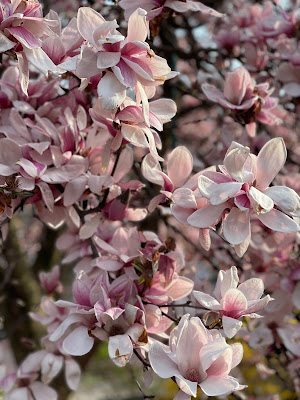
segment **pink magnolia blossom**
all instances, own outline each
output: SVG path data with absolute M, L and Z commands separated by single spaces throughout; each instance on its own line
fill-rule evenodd
M 248 132 L 252 137 L 255 133 L 255 125 L 256 121 L 267 124 L 272 125 L 281 123 L 281 120 L 276 116 L 276 112 L 278 103 L 278 99 L 270 96 L 273 90 L 268 89 L 269 83 L 255 85 L 249 73 L 242 65 L 226 75 L 223 93 L 210 84 L 202 84 L 202 89 L 207 97 L 212 101 L 218 103 L 223 107 L 231 110 L 235 119 L 242 124 L 246 125 Z
M 154 18 L 164 12 L 165 8 L 168 8 L 177 12 L 199 11 L 205 15 L 210 15 L 216 17 L 221 17 L 224 15 L 207 6 L 197 1 L 191 0 L 184 1 L 172 0 L 144 0 L 140 1 L 134 0 L 122 0 L 118 3 L 125 11 L 125 19 L 128 20 L 131 14 L 139 7 L 143 8 L 148 12 L 147 19 L 150 20 Z
M 300 328 L 299 324 L 286 324 L 286 325 L 282 327 L 277 329 L 277 331 L 282 340 L 284 344 L 291 353 L 298 357 L 300 357 L 300 349 L 299 345 L 300 341 Z
M 161 140 L 154 128 L 159 131 L 163 131 L 163 124 L 170 121 L 176 112 L 176 103 L 169 99 L 158 99 L 149 103 L 149 121 L 150 127 L 146 124 L 142 106 L 137 104 L 127 97 L 120 108 L 117 112 L 103 110 L 101 98 L 98 100 L 90 111 L 90 115 L 96 124 L 101 127 L 106 126 L 110 134 L 114 137 L 111 146 L 114 151 L 118 149 L 121 144 L 128 142 L 137 147 L 148 148 L 153 156 L 158 159 L 163 160 L 158 154 L 156 148 L 161 149 Z
M 105 21 L 102 16 L 90 8 L 83 7 L 78 10 L 78 31 L 90 46 L 81 46 L 81 57 L 75 57 L 76 68 L 75 73 L 81 78 L 89 78 L 105 71 L 97 87 L 98 95 L 102 100 L 103 109 L 109 110 L 118 109 L 126 98 L 126 88 L 131 88 L 136 90 L 137 97 L 142 101 L 145 120 L 149 124 L 149 113 L 148 98 L 154 95 L 156 86 L 161 84 L 172 76 L 171 71 L 165 59 L 155 55 L 145 40 L 148 33 L 148 24 L 146 20 L 146 11 L 139 8 L 130 16 L 128 23 L 128 31 L 126 39 L 115 29 L 119 26 L 116 21 Z M 87 69 L 87 60 L 89 60 Z
M 228 345 L 223 337 L 216 331 L 208 331 L 198 317 L 190 318 L 189 314 L 185 314 L 181 319 L 180 323 L 171 333 L 168 346 L 158 342 L 153 343 L 149 352 L 149 358 L 151 366 L 156 374 L 163 378 L 175 377 L 180 390 L 174 399 L 179 400 L 187 400 L 197 395 L 198 385 L 207 396 L 216 396 L 225 395 L 244 388 L 244 386 L 240 386 L 237 380 L 229 375 L 231 369 L 240 363 L 243 353 L 242 345 L 238 343 L 232 345 Z
M 51 36 L 51 27 L 57 26 L 57 21 L 45 18 L 43 18 L 41 6 L 38 1 L 19 1 L 10 1 L 2 6 L 0 4 L 0 53 L 12 50 L 16 52 L 20 74 L 20 81 L 23 92 L 27 94 L 28 83 L 29 79 L 29 62 L 47 76 L 49 70 L 54 73 L 64 72 L 58 68 L 42 48 L 42 39 L 44 35 Z
M 237 270 L 234 266 L 226 272 L 220 270 L 214 292 L 215 298 L 205 293 L 198 291 L 193 291 L 193 294 L 198 302 L 203 306 L 213 311 L 217 311 L 222 318 L 222 320 L 224 331 L 227 337 L 232 338 L 238 331 L 242 327 L 242 322 L 238 319 L 244 316 L 255 318 L 261 317 L 255 313 L 261 310 L 273 299 L 268 295 L 261 299 L 264 289 L 264 285 L 262 280 L 257 278 L 252 278 L 242 283 L 238 286 L 239 280 Z
M 229 214 L 224 218 L 223 233 L 226 240 L 235 246 L 238 255 L 243 255 L 249 245 L 251 234 L 250 218 L 252 214 L 268 228 L 281 232 L 297 232 L 300 228 L 293 218 L 299 216 L 300 208 L 300 198 L 294 190 L 283 186 L 269 186 L 272 181 L 283 166 L 286 159 L 286 149 L 282 138 L 275 138 L 266 143 L 260 151 L 257 157 L 250 153 L 250 149 L 233 142 L 228 150 L 224 160 L 224 165 L 220 166 L 221 172 L 206 171 L 198 177 L 198 187 L 202 196 L 209 200 L 208 204 L 196 211 L 187 218 L 187 222 L 193 226 L 200 228 L 206 228 L 216 224 L 224 214 L 225 209 L 230 209 Z
M 6 400 L 21 400 L 25 399 L 32 400 L 36 398 L 40 399 L 57 400 L 57 394 L 54 389 L 41 382 L 37 381 L 42 363 L 46 354 L 46 350 L 41 350 L 27 356 L 18 368 L 17 373 L 6 376 L 0 383 L 5 393 L 4 398 Z

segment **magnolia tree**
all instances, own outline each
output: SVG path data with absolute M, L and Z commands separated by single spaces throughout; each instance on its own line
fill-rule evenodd
M 1 325 L 0 386 L 5 400 L 66 400 L 69 390 L 77 390 L 82 372 L 100 343 L 106 343 L 111 361 L 121 368 L 135 364 L 144 371 L 144 387 L 151 384 L 151 374 L 174 381 L 178 388 L 175 400 L 187 400 L 198 395 L 242 399 L 297 399 L 300 394 L 300 280 L 299 241 L 300 202 L 299 143 L 300 87 L 299 2 L 237 0 L 200 3 L 193 0 L 122 0 L 116 3 L 104 1 L 51 1 L 0 0 L 0 42 L 1 64 L 0 97 L 0 215 L 2 248 L 1 263 Z M 285 396 L 259 391 L 249 385 L 246 370 L 251 367 L 259 379 L 277 376 Z M 243 359 L 244 348 L 253 355 Z

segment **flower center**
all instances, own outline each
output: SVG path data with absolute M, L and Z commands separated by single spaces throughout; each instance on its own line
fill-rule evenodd
M 111 328 L 109 333 L 111 337 L 112 336 L 120 335 L 124 334 L 124 329 L 119 325 L 113 325 Z
M 185 378 L 190 381 L 195 382 L 200 382 L 201 379 L 199 371 L 195 368 L 192 368 L 188 369 L 185 375 Z

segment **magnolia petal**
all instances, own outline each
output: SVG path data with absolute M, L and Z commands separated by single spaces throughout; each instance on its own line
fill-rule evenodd
M 244 294 L 247 299 L 247 301 L 259 299 L 262 295 L 264 291 L 264 284 L 262 280 L 258 278 L 251 278 L 244 282 L 239 285 L 238 290 L 239 290 Z
M 187 221 L 189 224 L 198 228 L 207 228 L 215 224 L 221 216 L 223 212 L 228 206 L 226 203 L 225 203 L 215 206 L 209 204 L 198 210 L 188 217 Z
M 58 68 L 44 51 L 40 48 L 28 49 L 30 48 L 23 47 L 23 50 L 29 62 L 45 75 L 47 76 L 49 71 L 55 74 L 59 74 L 64 72 L 62 69 Z
M 74 359 L 70 358 L 71 359 L 65 359 L 65 377 L 68 387 L 72 390 L 76 390 L 78 387 L 80 382 L 81 374 L 81 369 L 79 365 Z
M 149 360 L 152 368 L 156 374 L 162 378 L 169 378 L 178 375 L 179 371 L 177 366 L 174 361 L 173 362 L 167 353 L 170 352 L 169 347 L 157 342 L 154 342 L 151 347 L 149 353 Z
M 239 388 L 239 383 L 233 378 L 227 377 L 209 376 L 209 377 L 199 384 L 199 385 L 205 394 L 209 396 L 217 396 L 226 395 L 231 393 Z
M 40 189 L 42 196 L 43 199 L 46 205 L 50 212 L 53 212 L 54 206 L 54 197 L 52 191 L 47 183 L 43 182 L 41 182 L 37 183 L 37 185 Z
M 207 84 L 202 84 L 201 86 L 202 90 L 204 93 L 208 98 L 210 100 L 217 103 L 220 97 L 224 97 L 223 93 L 219 90 L 214 87 L 214 86 Z
M 87 179 L 85 176 L 81 176 L 67 183 L 65 187 L 63 198 L 63 203 L 66 207 L 71 205 L 79 201 L 84 192 L 86 184 L 87 184 Z
M 138 126 L 126 124 L 122 124 L 121 131 L 123 137 L 129 142 L 138 147 L 143 147 L 148 148 L 149 144 L 147 140 L 144 132 L 142 128 Z
M 112 72 L 106 72 L 105 76 L 101 78 L 97 88 L 98 96 L 102 98 L 102 103 L 103 109 L 108 110 L 112 110 L 118 108 L 122 104 L 126 97 L 126 87 L 120 83 L 120 82 L 115 76 Z
M 283 213 L 281 211 L 273 209 L 270 212 L 263 214 L 258 215 L 257 218 L 266 226 L 271 229 L 275 231 L 288 233 L 291 232 L 298 232 L 300 228 L 299 226 L 294 220 Z
M 176 205 L 185 208 L 197 209 L 197 205 L 195 197 L 193 193 L 190 189 L 184 188 L 180 188 L 175 190 L 172 196 L 172 200 Z
M 173 182 L 174 187 L 178 187 L 182 186 L 191 173 L 193 168 L 193 158 L 191 153 L 186 147 L 182 146 L 178 146 L 173 150 L 169 156 L 167 166 L 167 174 Z
M 92 236 L 96 231 L 100 223 L 102 218 L 100 214 L 94 215 L 91 219 L 84 223 L 80 229 L 79 234 L 80 239 L 83 240 L 84 240 Z
M 223 297 L 220 303 L 222 308 L 226 313 L 230 313 L 231 317 L 238 317 L 243 311 L 247 309 L 248 302 L 244 294 L 237 289 L 232 288 L 227 291 Z
M 106 271 L 116 271 L 120 270 L 123 266 L 124 264 L 116 260 L 112 259 L 103 259 L 105 260 L 100 260 L 96 262 L 97 267 L 98 267 Z
M 279 207 L 286 213 L 292 216 L 299 217 L 300 215 L 300 198 L 298 194 L 292 189 L 288 187 L 282 186 L 273 186 L 268 188 L 264 192 L 264 194 L 271 198 L 276 204 Z
M 240 256 L 240 259 L 244 255 L 248 248 L 251 240 L 251 231 L 249 231 L 249 235 L 248 236 L 245 240 L 245 241 L 239 244 L 235 245 L 234 246 L 235 251 L 239 258 Z
M 232 369 L 236 367 L 241 361 L 243 357 L 243 345 L 240 343 L 235 343 L 231 345 L 230 346 L 232 350 L 232 362 L 231 367 Z
M 16 43 L 10 40 L 1 32 L 0 33 L 0 53 L 3 53 L 7 51 L 8 50 L 12 49 L 16 44 Z
M 133 346 L 129 336 L 124 334 L 125 335 L 119 335 L 113 336 L 109 338 L 108 349 L 109 356 L 112 360 L 117 366 L 122 367 L 126 365 L 129 361 L 132 355 L 133 351 Z
M 273 209 L 274 205 L 273 200 L 269 197 L 260 191 L 258 190 L 253 186 L 252 186 L 249 191 L 248 197 L 249 195 L 250 202 L 254 210 L 257 214 L 263 214 L 268 212 Z
M 221 308 L 220 304 L 216 299 L 209 295 L 205 293 L 199 291 L 195 291 L 194 289 L 193 294 L 194 296 L 199 303 L 205 307 L 212 310 L 218 310 Z
M 211 242 L 210 231 L 208 228 L 202 228 L 204 229 L 199 229 L 199 242 L 202 247 L 208 252 L 211 246 Z
M 224 164 L 228 172 L 236 181 L 241 182 L 245 182 L 244 171 L 244 167 L 246 162 L 249 157 L 250 151 L 249 147 L 244 146 L 236 142 L 232 142 L 231 145 L 227 151 L 226 155 L 224 159 Z
M 100 69 L 104 69 L 112 67 L 118 64 L 120 60 L 121 54 L 121 52 L 100 52 L 97 57 L 97 67 Z
M 175 282 L 167 292 L 167 295 L 173 300 L 171 301 L 176 301 L 186 297 L 187 296 L 192 292 L 194 286 L 194 282 L 191 280 L 185 277 L 179 276 L 177 280 Z
M 222 322 L 225 335 L 229 338 L 232 339 L 241 328 L 242 326 L 242 321 L 229 317 L 225 316 L 222 317 Z
M 232 266 L 228 271 L 224 272 L 225 271 L 220 271 L 218 277 L 218 284 L 220 291 L 220 295 L 223 297 L 229 289 L 236 289 L 238 285 L 239 281 L 238 272 L 236 267 Z
M 148 33 L 149 27 L 148 29 L 148 24 L 146 20 L 146 16 L 147 12 L 143 9 L 139 8 L 129 17 L 128 24 L 127 43 L 131 42 L 136 41 L 144 42 L 146 40 Z
M 246 240 L 249 235 L 250 229 L 250 219 L 248 214 L 246 211 L 242 211 L 235 207 L 233 207 L 227 217 L 224 223 L 223 231 L 225 239 L 230 243 L 234 245 L 240 244 Z
M 184 392 L 185 391 L 179 390 L 177 394 L 174 399 L 175 400 L 190 400 L 191 398 L 192 397 Z
M 95 45 L 93 37 L 93 33 L 99 26 L 105 22 L 105 20 L 101 15 L 91 8 L 89 7 L 81 7 L 78 9 L 77 18 L 77 22 L 78 30 L 82 37 L 90 43 L 94 45 Z
M 251 83 L 251 77 L 247 69 L 241 66 L 230 72 L 226 76 L 224 88 L 224 92 L 225 98 L 235 105 L 240 105 L 244 99 L 246 91 Z
M 35 399 L 44 400 L 57 400 L 57 395 L 56 391 L 48 386 L 47 386 L 42 383 L 37 381 L 30 384 L 30 388 L 32 392 Z
M 79 326 L 81 327 L 76 328 L 71 334 L 67 336 L 63 343 L 63 350 L 68 354 L 75 356 L 80 356 L 88 353 L 92 348 L 94 343 L 94 339 L 91 337 L 89 335 L 87 327 L 83 326 Z
M 267 188 L 281 169 L 286 161 L 287 153 L 285 144 L 283 139 L 281 137 L 272 139 L 266 143 L 260 151 L 257 157 L 256 188 L 263 191 Z

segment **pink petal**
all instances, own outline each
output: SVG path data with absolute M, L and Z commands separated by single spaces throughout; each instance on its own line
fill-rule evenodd
M 218 277 L 218 285 L 220 288 L 220 296 L 223 297 L 229 289 L 236 289 L 238 285 L 239 281 L 237 269 L 234 265 L 227 271 L 220 271 Z
M 40 382 L 33 382 L 30 386 L 30 388 L 33 394 L 34 398 L 41 400 L 57 400 L 58 397 L 56 391 Z
M 257 157 L 256 189 L 263 191 L 267 188 L 276 176 L 281 169 L 285 163 L 287 155 L 285 144 L 282 138 L 274 138 L 267 142 L 260 151 Z
M 199 291 L 195 291 L 194 289 L 193 294 L 194 296 L 197 301 L 206 308 L 213 310 L 219 310 L 221 307 L 218 301 L 213 297 L 205 293 Z
M 138 8 L 129 18 L 128 22 L 128 26 L 127 41 L 130 42 L 135 41 L 139 41 L 144 42 L 148 34 L 148 27 L 146 19 L 146 15 L 147 13 L 142 8 Z
M 80 356 L 88 353 L 92 348 L 94 343 L 94 339 L 88 335 L 88 330 L 85 326 L 81 326 L 77 328 L 76 328 L 71 334 L 67 336 L 63 343 L 63 350 L 68 354 L 75 356 Z
M 126 95 L 126 87 L 122 84 L 120 82 L 115 76 L 112 72 L 106 72 L 105 76 L 101 78 L 97 88 L 98 96 L 102 98 L 102 103 L 103 109 L 108 110 L 112 110 L 118 108 L 122 104 L 125 99 Z
M 172 118 L 176 115 L 177 109 L 176 103 L 173 100 L 169 99 L 160 99 L 152 101 L 149 104 L 150 111 L 163 123 L 169 122 Z
M 43 199 L 49 211 L 53 212 L 54 204 L 54 197 L 52 191 L 47 183 L 43 182 L 40 182 L 36 184 L 40 189 L 42 196 Z
M 251 164 L 250 149 L 233 141 L 231 145 L 227 151 L 226 155 L 224 159 L 224 164 L 228 172 L 233 178 L 239 182 L 244 182 L 249 181 L 245 175 L 244 177 L 244 167 L 248 157 Z M 253 181 L 253 175 L 251 175 L 252 179 Z
M 100 52 L 97 57 L 97 68 L 102 69 L 104 69 L 112 67 L 118 64 L 120 60 L 121 54 L 121 52 Z
M 264 284 L 262 280 L 258 278 L 251 278 L 239 285 L 238 290 L 239 290 L 244 294 L 248 301 L 251 300 L 255 300 L 259 299 L 262 295 L 264 291 Z
M 242 321 L 229 317 L 225 316 L 222 317 L 222 322 L 225 335 L 229 338 L 232 339 L 241 328 L 242 326 Z
M 216 360 L 228 349 L 228 345 L 223 337 L 215 339 L 214 340 L 204 345 L 201 349 L 199 354 L 201 365 L 204 372 L 205 370 L 207 374 L 208 373 L 207 371 Z
M 209 377 L 199 384 L 204 393 L 209 396 L 217 396 L 226 395 L 231 393 L 237 389 L 239 388 L 239 384 L 234 378 L 226 377 L 209 376 Z
M 178 368 L 174 361 L 172 361 L 168 354 L 170 352 L 169 347 L 157 342 L 154 342 L 151 347 L 149 353 L 149 359 L 151 366 L 156 374 L 162 378 L 169 378 L 175 376 L 179 374 Z
M 71 205 L 79 201 L 84 192 L 87 183 L 87 179 L 85 176 L 81 176 L 69 182 L 68 182 L 65 188 L 63 196 L 63 203 L 66 207 Z
M 133 353 L 133 345 L 129 337 L 130 336 L 123 334 L 125 335 L 119 335 L 113 336 L 109 338 L 108 348 L 108 352 L 110 357 L 115 364 L 120 367 L 122 367 L 126 365 L 129 361 Z
M 182 146 L 178 146 L 173 150 L 169 156 L 167 166 L 167 173 L 173 183 L 174 187 L 178 187 L 182 186 L 191 173 L 193 168 L 193 158 L 190 152 L 186 147 Z
M 230 346 L 232 350 L 232 362 L 231 367 L 232 369 L 236 367 L 241 361 L 243 357 L 243 347 L 241 343 L 235 343 L 231 345 Z
M 168 296 L 173 300 L 171 301 L 176 301 L 181 299 L 189 295 L 192 291 L 194 286 L 194 282 L 186 277 L 182 277 L 180 276 L 167 292 Z
M 250 202 L 254 210 L 257 214 L 263 214 L 268 212 L 272 210 L 274 206 L 273 200 L 269 197 L 260 191 L 258 190 L 253 186 L 250 189 L 248 194 Z
M 248 214 L 246 211 L 242 211 L 235 207 L 233 207 L 225 220 L 223 230 L 225 239 L 230 243 L 234 245 L 240 244 L 245 241 L 245 239 L 249 236 L 250 228 L 250 219 Z
M 107 21 L 98 13 L 96 11 L 89 7 L 80 7 L 77 14 L 77 24 L 79 33 L 81 34 L 84 39 L 95 46 L 95 45 L 92 33 L 102 24 Z
M 133 162 L 133 150 L 128 146 L 126 146 L 122 151 L 120 155 L 118 163 L 113 176 L 115 182 L 117 182 L 121 180 L 131 169 Z
M 218 100 L 222 97 L 224 97 L 223 93 L 219 90 L 213 86 L 208 84 L 202 84 L 202 86 L 201 87 L 205 95 L 206 95 L 208 99 L 214 102 L 218 103 Z
M 288 233 L 291 232 L 298 232 L 300 228 L 298 224 L 291 218 L 286 215 L 280 211 L 274 209 L 269 212 L 264 214 L 261 214 L 256 217 L 266 226 L 271 229 L 275 231 Z
M 192 190 L 185 188 L 180 188 L 175 190 L 172 196 L 172 201 L 174 201 L 177 206 L 186 208 L 195 209 L 197 208 L 197 205 L 195 197 L 192 191 Z
M 69 359 L 65 359 L 65 377 L 68 387 L 72 390 L 76 390 L 78 387 L 80 382 L 81 374 L 81 370 L 79 365 L 76 361 L 71 358 Z
M 292 216 L 300 217 L 300 198 L 298 194 L 294 190 L 284 186 L 273 186 L 268 188 L 264 192 L 264 194 L 271 198 L 276 204 L 279 207 L 286 213 Z
M 245 68 L 241 66 L 230 72 L 226 76 L 224 88 L 224 92 L 225 98 L 231 102 L 231 103 L 236 105 L 240 105 L 245 96 L 246 91 L 251 83 L 251 77 L 249 73 Z
M 225 294 L 220 303 L 223 310 L 226 311 L 227 315 L 233 318 L 238 318 L 243 312 L 243 311 L 247 309 L 247 304 L 248 306 L 247 300 L 243 293 L 241 292 L 237 289 L 229 289 Z
M 122 268 L 124 264 L 116 260 L 110 259 L 106 259 L 108 260 L 103 260 L 97 261 L 96 266 L 106 271 L 118 271 Z
M 221 216 L 223 212 L 228 206 L 226 203 L 225 203 L 215 206 L 210 204 L 194 212 L 187 220 L 188 223 L 198 228 L 206 228 L 215 224 Z
M 23 45 L 31 49 L 41 47 L 41 44 L 39 40 L 29 31 L 23 27 L 21 26 L 18 26 L 14 27 L 7 28 L 7 29 L 11 34 L 13 36 Z

